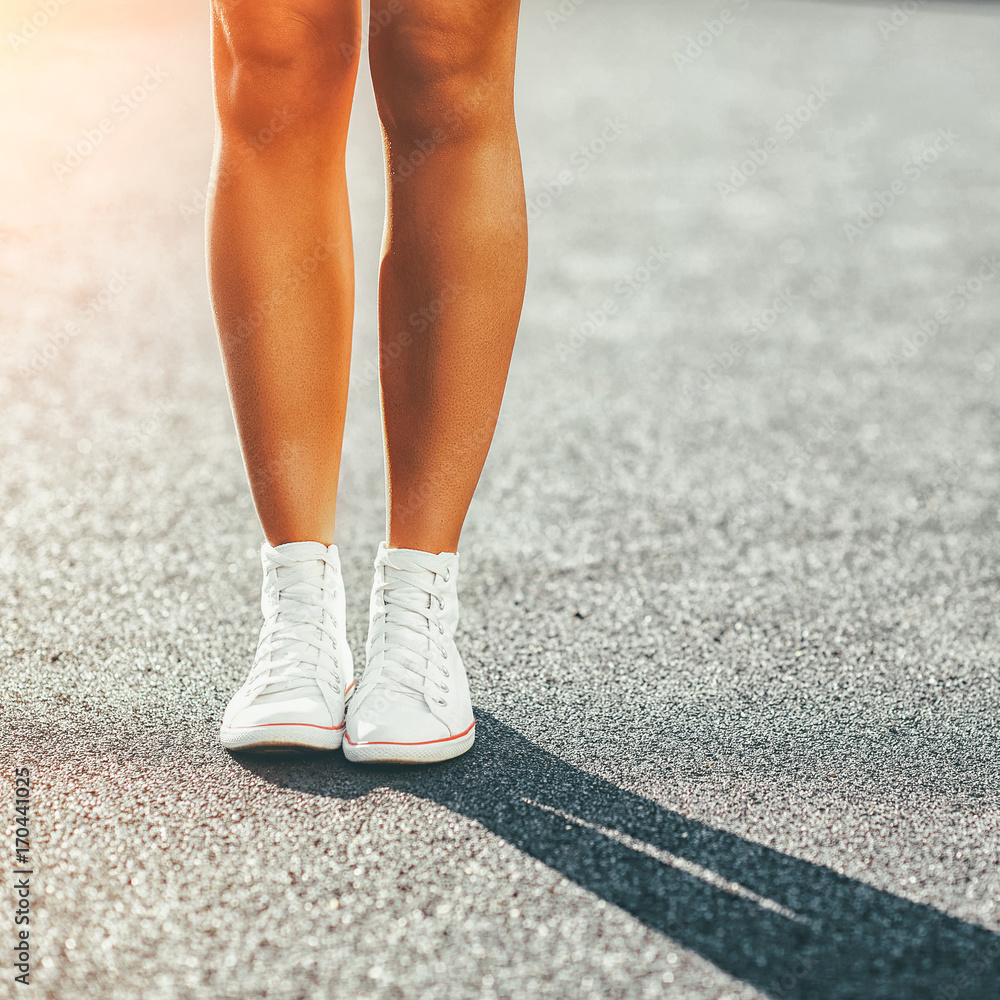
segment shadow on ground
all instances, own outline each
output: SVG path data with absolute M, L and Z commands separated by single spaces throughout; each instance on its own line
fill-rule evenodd
M 855 880 L 687 818 L 567 764 L 488 715 L 479 712 L 475 747 L 463 757 L 444 764 L 414 767 L 360 767 L 347 763 L 340 754 L 285 758 L 239 755 L 240 764 L 273 785 L 344 799 L 362 796 L 376 788 L 388 788 L 429 799 L 473 820 L 595 894 L 772 997 L 793 1000 L 961 1000 L 996 1000 L 1000 995 L 1000 937 L 927 906 L 908 901 Z

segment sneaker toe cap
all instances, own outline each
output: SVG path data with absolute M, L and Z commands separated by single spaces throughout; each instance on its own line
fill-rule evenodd
M 393 743 L 406 744 L 431 742 L 450 738 L 452 734 L 447 725 L 430 712 L 428 708 L 409 698 L 407 704 L 388 703 L 381 705 L 377 711 L 364 711 L 369 706 L 361 706 L 359 710 L 349 714 L 347 725 L 348 738 L 355 743 Z
M 240 707 L 232 706 L 228 709 L 224 718 L 224 725 L 233 728 L 296 724 L 316 726 L 323 728 L 339 728 L 341 719 L 334 720 L 324 700 L 317 691 L 315 695 L 303 693 L 280 699 L 269 700 L 256 699 Z

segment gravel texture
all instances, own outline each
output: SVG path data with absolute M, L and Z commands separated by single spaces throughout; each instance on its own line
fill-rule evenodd
M 504 412 L 462 543 L 463 648 L 480 725 L 474 751 L 450 764 L 409 769 L 350 766 L 339 753 L 283 760 L 228 755 L 215 743 L 221 709 L 248 669 L 257 631 L 259 529 L 246 487 L 207 302 L 201 211 L 212 139 L 206 10 L 190 0 L 149 8 L 98 0 L 67 4 L 30 40 L 12 43 L 30 3 L 3 13 L 0 271 L 0 617 L 2 802 L 11 815 L 14 764 L 32 768 L 32 997 L 54 1000 L 381 998 L 683 998 L 687 1000 L 995 1000 L 1000 994 L 1000 849 L 997 379 L 1000 289 L 1000 5 L 951 3 L 675 2 L 627 0 L 527 0 L 523 8 L 518 107 L 532 220 L 530 285 Z M 339 522 L 352 647 L 362 653 L 370 568 L 384 523 L 373 308 L 383 194 L 378 130 L 363 68 L 349 158 L 359 271 L 356 346 Z M 68 170 L 66 149 L 106 117 L 114 127 Z M 13 995 L 13 917 L 4 917 L 2 995 Z

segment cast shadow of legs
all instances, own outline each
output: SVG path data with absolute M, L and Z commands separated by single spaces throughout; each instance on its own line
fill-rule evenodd
M 390 788 L 428 799 L 476 821 L 500 837 L 732 975 L 781 1000 L 998 1000 L 1000 996 L 1000 936 L 924 905 L 913 903 L 848 877 L 684 817 L 568 765 L 488 715 L 477 712 L 477 741 L 471 752 L 453 762 L 421 767 L 365 767 L 348 764 L 339 753 L 290 759 L 239 755 L 239 763 L 272 784 L 347 800 L 379 788 Z

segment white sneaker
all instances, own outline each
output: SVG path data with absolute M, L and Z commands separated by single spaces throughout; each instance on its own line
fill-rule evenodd
M 447 760 L 468 750 L 474 742 L 475 725 L 466 673 L 454 641 L 459 615 L 457 591 L 458 555 L 388 547 L 382 542 L 376 558 L 366 667 L 348 711 L 343 752 L 350 761 L 421 763 Z
M 272 546 L 265 541 L 260 551 L 264 577 L 260 604 L 264 618 L 253 666 L 243 685 L 225 709 L 220 735 L 221 744 L 232 750 L 336 749 L 341 746 L 345 723 L 345 705 L 353 687 L 353 659 L 346 639 L 345 599 L 337 546 L 308 541 Z

